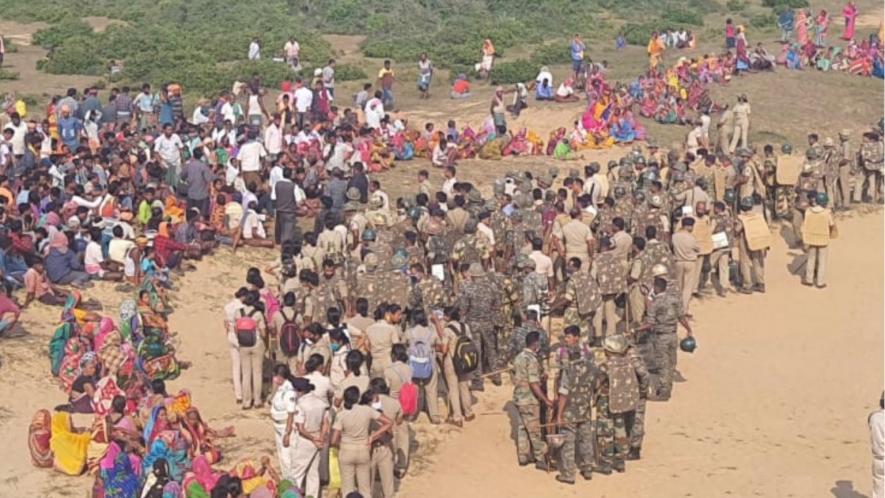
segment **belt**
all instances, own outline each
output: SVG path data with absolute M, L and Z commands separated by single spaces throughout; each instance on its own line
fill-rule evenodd
M 675 334 L 677 333 L 676 330 L 672 331 L 660 332 L 651 331 L 650 334 L 655 335 L 660 335 Z

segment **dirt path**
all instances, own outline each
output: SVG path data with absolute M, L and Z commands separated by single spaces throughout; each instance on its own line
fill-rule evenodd
M 649 405 L 643 461 L 629 464 L 627 474 L 595 477 L 591 483 L 581 481 L 574 487 L 563 486 L 538 470 L 517 467 L 507 416 L 486 414 L 435 451 L 435 461 L 426 472 L 406 481 L 400 495 L 425 497 L 476 496 L 479 488 L 487 498 L 519 496 L 610 496 L 772 496 L 859 498 L 870 493 L 870 452 L 866 417 L 876 404 L 882 388 L 882 331 L 883 219 L 882 212 L 841 222 L 842 239 L 833 242 L 829 287 L 822 291 L 802 287 L 786 267 L 797 257 L 779 239 L 766 260 L 767 294 L 750 296 L 732 295 L 725 299 L 714 299 L 695 307 L 696 331 L 700 346 L 695 355 L 680 354 L 679 369 L 688 382 L 679 384 L 670 403 Z M 503 388 L 484 395 L 479 412 L 499 412 L 509 398 L 509 389 Z M 851 487 L 865 494 L 852 494 Z

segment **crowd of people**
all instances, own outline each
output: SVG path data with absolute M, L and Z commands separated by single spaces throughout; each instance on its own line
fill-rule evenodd
M 803 156 L 786 144 L 754 150 L 748 140 L 750 101 L 743 95 L 732 109 L 712 103 L 705 85 L 728 78 L 738 67 L 733 56 L 685 61 L 659 71 L 662 38 L 649 44 L 652 69 L 627 85 L 608 83 L 604 64 L 586 63 L 578 35 L 570 46 L 573 73 L 552 95 L 553 76 L 543 69 L 535 84 L 536 98 L 567 102 L 581 88 L 589 105 L 571 132 L 561 127 L 544 140 L 530 130 L 509 130 L 506 119 L 527 109 L 529 87 L 496 90 L 481 130 L 426 124 L 423 131 L 390 114 L 396 75 L 388 60 L 378 74 L 379 90 L 368 85 L 354 98 L 356 110 L 340 108 L 334 89 L 334 59 L 310 79 L 287 83 L 268 111 L 266 90 L 257 75 L 185 115 L 180 86 L 111 89 L 104 101 L 95 87 L 53 98 L 43 119 L 33 118 L 19 101 L 8 103 L 0 143 L 0 269 L 5 283 L 0 298 L 0 334 L 15 328 L 22 308 L 37 302 L 60 309 L 62 320 L 49 345 L 51 371 L 70 402 L 36 414 L 28 432 L 32 463 L 68 474 L 94 476 L 96 497 L 318 496 L 323 489 L 340 489 L 344 497 L 391 496 L 410 468 L 410 425 L 424 414 L 430 423 L 462 426 L 475 418 L 474 404 L 487 381 L 497 385 L 510 372 L 517 432 L 516 463 L 558 470 L 558 482 L 626 471 L 626 461 L 641 459 L 646 401 L 666 401 L 672 396 L 678 349 L 693 351 L 692 305 L 714 294 L 765 292 L 765 255 L 771 244 L 768 224 L 779 218 L 791 224 L 791 243 L 808 251 L 802 284 L 826 287 L 827 246 L 836 233 L 832 210 L 883 199 L 882 125 L 863 132 L 859 148 L 855 131 L 841 130 L 838 142 L 812 134 Z M 165 383 L 191 364 L 179 356 L 177 332 L 169 327 L 173 281 L 221 246 L 279 249 L 272 266 L 251 268 L 224 308 L 234 399 L 244 410 L 268 410 L 278 461 L 263 456 L 233 464 L 223 459 L 221 439 L 236 436 L 233 427 L 213 428 L 204 421 L 189 392 L 167 393 Z M 568 160 L 581 150 L 646 139 L 633 113 L 694 126 L 682 146 L 665 151 L 652 142 L 626 149 L 620 161 L 540 174 L 514 170 L 495 182 L 491 196 L 460 178 L 458 160 L 540 154 Z M 423 157 L 445 174 L 442 185 L 432 185 L 428 171 L 417 168 L 412 192 L 392 199 L 376 174 L 414 157 Z M 131 295 L 113 319 L 94 301 L 80 298 L 98 280 L 115 281 Z M 428 94 L 433 66 L 424 55 L 419 63 L 419 91 Z M 480 73 L 494 72 L 494 46 L 486 39 Z M 73 414 L 94 415 L 91 428 L 74 427 Z M 291 39 L 286 51 L 289 64 L 299 64 L 298 43 Z M 716 131 L 711 129 L 710 113 L 725 109 Z M 556 337 L 550 319 L 562 316 L 562 334 Z M 10 297 L 23 292 L 23 305 Z

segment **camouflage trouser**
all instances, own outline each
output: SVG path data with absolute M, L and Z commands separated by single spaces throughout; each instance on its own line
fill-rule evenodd
M 564 437 L 564 443 L 560 451 L 559 465 L 561 476 L 567 480 L 573 480 L 578 470 L 582 472 L 591 471 L 594 463 L 594 451 L 592 429 L 592 422 L 587 421 L 574 424 L 567 423 L 561 429 L 561 433 Z
M 594 335 L 593 323 L 595 314 L 599 314 L 598 310 L 594 313 L 584 314 L 580 314 L 575 307 L 571 306 L 564 311 L 563 317 L 564 327 L 577 326 L 581 329 L 581 336 L 590 339 L 595 336 Z
M 494 324 L 481 322 L 467 322 L 474 337 L 474 342 L 479 350 L 481 360 L 479 367 L 476 371 L 477 378 L 481 375 L 490 373 L 500 369 L 498 339 Z M 496 377 L 500 378 L 500 374 Z
M 791 220 L 792 228 L 794 239 L 794 246 L 801 246 L 802 242 L 802 234 L 801 230 L 804 220 L 804 211 L 794 207 L 792 211 L 792 216 Z
M 540 423 L 540 406 L 536 404 L 534 405 L 521 405 L 517 406 L 519 417 L 517 429 L 517 455 L 520 462 L 526 462 L 531 461 L 532 457 L 535 461 L 543 462 L 547 451 L 546 443 L 542 439 Z
M 626 418 L 633 415 L 634 411 L 611 414 L 613 430 L 613 451 L 612 462 L 623 462 L 629 450 L 629 439 L 626 427 Z
M 625 419 L 626 431 L 628 436 L 630 448 L 640 449 L 644 438 L 644 422 L 646 407 L 646 399 L 641 397 L 635 410 L 625 414 Z
M 658 370 L 657 385 L 653 385 L 651 390 L 656 393 L 658 397 L 665 398 L 669 398 L 672 391 L 673 378 L 674 370 L 676 365 L 677 335 L 675 331 L 671 333 L 652 333 L 651 340 L 653 346 L 654 362 Z
M 607 394 L 602 394 L 597 398 L 596 413 L 596 441 L 597 457 L 600 463 L 606 462 L 611 464 L 614 454 L 614 430 L 612 414 L 609 411 L 609 399 Z
M 776 218 L 785 220 L 791 218 L 791 212 L 793 204 L 796 198 L 796 192 L 794 187 L 780 186 L 775 188 L 775 199 L 774 210 Z

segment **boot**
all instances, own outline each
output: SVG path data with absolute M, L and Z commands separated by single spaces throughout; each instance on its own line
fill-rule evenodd
M 609 475 L 612 473 L 612 469 L 611 465 L 607 462 L 603 462 L 598 465 L 594 466 L 593 471 L 605 475 Z
M 641 458 L 640 455 L 641 450 L 638 447 L 634 447 L 629 450 L 626 460 L 631 461 L 639 460 Z
M 556 481 L 557 481 L 564 484 L 572 485 L 576 484 L 574 479 L 569 479 L 565 477 L 561 474 L 557 474 L 555 477 Z
M 613 463 L 612 468 L 619 473 L 621 473 L 625 472 L 625 464 L 624 460 L 617 460 Z
M 581 476 L 586 480 L 592 480 L 592 470 L 590 469 L 586 469 L 581 471 Z

